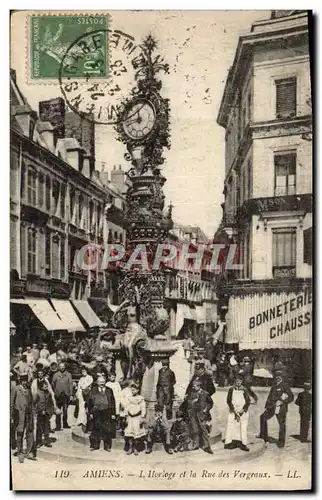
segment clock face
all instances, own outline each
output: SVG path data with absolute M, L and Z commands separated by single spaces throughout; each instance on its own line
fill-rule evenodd
M 147 101 L 142 100 L 137 102 L 131 106 L 123 123 L 123 128 L 125 132 L 130 138 L 135 139 L 141 139 L 148 135 L 152 130 L 154 126 L 156 117 L 154 108 L 152 104 Z

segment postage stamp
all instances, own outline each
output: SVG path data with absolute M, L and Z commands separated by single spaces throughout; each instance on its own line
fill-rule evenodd
M 72 69 L 74 78 L 86 78 L 87 74 L 94 71 L 96 78 L 104 78 L 108 76 L 109 68 L 109 59 L 108 34 L 109 14 L 97 15 L 31 15 L 29 26 L 30 47 L 29 70 L 30 77 L 37 80 L 58 79 L 61 64 L 65 57 L 65 62 L 62 72 L 62 76 L 69 76 Z M 65 56 L 72 43 L 74 44 L 73 65 Z M 94 31 L 93 37 L 89 34 Z M 83 38 L 85 34 L 90 35 Z

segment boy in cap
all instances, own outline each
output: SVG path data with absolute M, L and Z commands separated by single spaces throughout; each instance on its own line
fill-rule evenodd
M 310 425 L 312 409 L 312 395 L 310 391 L 311 389 L 311 384 L 308 382 L 304 382 L 304 391 L 298 394 L 298 396 L 295 402 L 296 405 L 299 406 L 300 420 L 300 442 L 308 442 L 308 434 Z
M 176 419 L 172 425 L 170 433 L 171 444 L 174 452 L 179 452 L 188 451 L 190 443 L 189 428 L 187 422 L 185 421 L 183 411 L 179 409 L 176 413 Z
M 256 393 L 252 390 L 251 386 L 253 381 L 253 365 L 249 356 L 244 356 L 240 364 L 240 373 L 242 373 L 243 377 L 243 385 L 248 389 L 249 395 L 253 398 L 255 403 L 257 403 L 258 399 Z
M 247 432 L 249 415 L 248 410 L 250 404 L 250 400 L 248 390 L 243 385 L 243 377 L 241 374 L 237 374 L 235 378 L 235 384 L 229 389 L 227 397 L 227 403 L 229 410 L 225 439 L 225 449 L 233 449 L 237 447 L 244 451 L 249 451 L 247 444 Z
M 176 383 L 176 378 L 174 373 L 169 367 L 169 359 L 163 359 L 161 362 L 162 366 L 159 371 L 159 375 L 157 384 L 156 393 L 158 407 L 163 409 L 165 405 L 166 409 L 167 419 L 172 419 L 172 410 L 174 394 L 174 387 Z
M 49 436 L 50 430 L 50 419 L 54 412 L 54 403 L 53 396 L 49 389 L 49 384 L 44 377 L 38 385 L 38 389 L 35 396 L 35 407 L 37 416 L 36 437 L 36 444 L 38 448 L 43 444 L 47 447 L 52 447 Z M 44 436 L 44 443 L 42 440 Z
M 152 452 L 153 444 L 156 442 L 162 442 L 164 446 L 165 451 L 170 454 L 174 453 L 171 447 L 170 434 L 170 429 L 167 421 L 163 415 L 163 409 L 156 404 L 155 411 L 155 420 L 148 425 L 147 442 L 147 446 L 146 453 L 148 454 Z
M 211 420 L 210 411 L 213 406 L 213 402 L 208 392 L 202 389 L 201 381 L 198 379 L 193 380 L 192 389 L 187 395 L 186 400 L 187 413 L 189 421 L 190 433 L 193 442 L 192 447 L 193 450 L 200 448 L 204 451 L 210 454 L 214 454 L 210 446 L 209 435 L 209 431 L 207 423 Z

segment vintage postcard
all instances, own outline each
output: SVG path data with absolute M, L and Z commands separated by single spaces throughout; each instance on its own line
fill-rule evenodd
M 312 117 L 310 61 L 312 13 L 304 10 L 210 11 L 37 11 L 11 11 L 10 132 L 10 437 L 12 490 L 191 490 L 310 490 L 312 486 L 311 429 L 312 421 Z

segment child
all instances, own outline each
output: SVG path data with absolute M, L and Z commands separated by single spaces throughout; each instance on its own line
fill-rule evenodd
M 210 411 L 213 406 L 213 402 L 209 394 L 201 386 L 202 382 L 197 378 L 193 380 L 191 391 L 186 395 L 186 408 L 190 431 L 189 433 L 192 439 L 192 450 L 202 448 L 206 453 L 213 454 L 210 443 L 209 436 L 209 427 L 208 422 L 211 421 Z
M 248 410 L 250 403 L 250 399 L 248 391 L 242 384 L 243 382 L 243 376 L 237 373 L 234 386 L 229 389 L 227 397 L 227 402 L 229 409 L 225 440 L 225 449 L 233 449 L 239 446 L 242 451 L 249 451 L 247 444 L 247 432 L 249 413 L 248 415 Z
M 132 394 L 131 388 L 128 381 L 125 381 L 125 385 L 121 391 L 120 396 L 119 418 L 119 425 L 121 432 L 122 435 L 124 435 L 124 430 L 126 426 L 126 415 L 127 415 L 126 411 L 129 397 L 133 395 Z
M 300 420 L 300 441 L 306 443 L 304 442 L 308 442 L 308 435 L 311 417 L 312 407 L 312 395 L 310 391 L 311 387 L 310 383 L 306 382 L 304 385 L 304 391 L 298 394 L 298 396 L 295 402 L 296 405 L 299 406 Z
M 47 447 L 52 447 L 49 437 L 50 429 L 50 419 L 54 412 L 54 404 L 53 400 L 52 395 L 49 390 L 48 382 L 44 379 L 41 383 L 38 384 L 38 390 L 35 397 L 35 408 L 37 416 L 36 440 L 36 444 L 39 449 L 43 444 Z M 42 439 L 44 435 L 44 444 Z
M 156 442 L 162 442 L 164 446 L 165 451 L 169 454 L 174 453 L 171 447 L 170 434 L 170 429 L 167 420 L 163 416 L 163 409 L 156 404 L 155 413 L 155 419 L 148 427 L 147 442 L 147 446 L 146 453 L 148 454 L 152 452 L 153 444 Z
M 144 398 L 139 394 L 139 387 L 136 383 L 132 382 L 130 387 L 131 389 L 131 396 L 128 397 L 127 402 L 126 412 L 127 418 L 127 425 L 124 434 L 125 438 L 128 438 L 129 448 L 127 452 L 128 455 L 133 454 L 138 455 L 139 449 L 139 440 L 146 435 L 146 431 L 144 427 L 144 421 L 146 414 L 146 407 Z
M 176 419 L 171 428 L 170 432 L 170 436 L 171 442 L 174 452 L 179 452 L 188 451 L 190 442 L 189 429 L 188 425 L 184 419 L 183 411 L 179 410 L 176 413 Z
M 111 371 L 108 376 L 108 381 L 105 385 L 110 388 L 113 392 L 114 397 L 115 401 L 116 415 L 117 423 L 119 423 L 120 406 L 121 400 L 121 394 L 122 390 L 120 384 L 116 380 L 116 376 L 115 372 Z
M 175 373 L 170 369 L 169 364 L 169 359 L 161 359 L 162 366 L 159 372 L 157 385 L 156 390 L 156 395 L 158 406 L 163 409 L 164 405 L 166 408 L 167 419 L 171 420 L 172 416 L 172 410 L 174 395 L 174 387 L 176 383 Z

